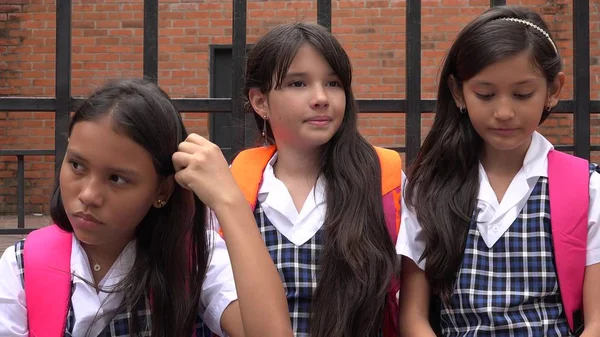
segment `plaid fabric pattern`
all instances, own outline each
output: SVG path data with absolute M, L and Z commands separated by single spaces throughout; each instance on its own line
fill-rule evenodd
M 21 280 L 21 283 L 24 289 L 24 265 L 23 256 L 25 239 L 22 239 L 15 244 L 15 253 L 18 269 L 18 273 Z
M 489 336 L 502 337 L 571 336 L 563 309 L 553 256 L 552 235 L 549 210 L 548 181 L 546 177 L 540 177 L 521 213 L 505 234 L 492 248 L 488 248 L 480 235 L 475 220 L 471 222 L 462 263 L 458 275 L 450 306 L 443 304 L 441 314 L 442 336 Z M 590 174 L 597 169 L 596 165 L 590 165 Z
M 133 310 L 126 309 L 116 315 L 100 334 L 98 337 L 129 337 L 129 322 L 132 316 Z M 149 309 L 149 301 L 147 297 L 144 302 L 140 303 L 136 309 L 140 333 L 136 336 L 143 337 L 151 336 L 151 313 Z M 17 264 L 21 282 L 24 288 L 24 267 L 23 250 L 25 238 L 15 244 L 15 251 Z M 73 330 L 75 322 L 75 317 L 71 300 L 70 298 L 68 308 L 64 337 L 73 337 Z M 203 322 L 199 314 L 196 321 L 196 337 L 214 337 L 213 333 Z M 72 297 L 75 285 L 71 282 L 71 297 Z
M 309 337 L 309 329 L 311 298 L 317 284 L 316 280 L 318 268 L 318 259 L 322 248 L 323 236 L 321 229 L 312 238 L 301 246 L 297 246 L 291 242 L 276 229 L 264 214 L 261 206 L 258 202 L 254 212 L 258 226 L 270 255 L 283 281 L 283 286 L 286 294 L 292 327 L 296 337 Z
M 66 321 L 65 332 L 64 337 L 73 337 L 73 332 L 75 321 L 75 317 L 73 309 L 72 298 L 73 293 L 75 288 L 73 282 L 71 282 L 71 295 L 69 301 L 68 312 Z
M 149 299 L 146 296 L 145 301 L 139 303 L 135 310 L 132 308 L 126 309 L 117 314 L 98 337 L 129 337 L 129 327 L 133 312 L 137 312 L 138 327 L 139 333 L 135 336 L 143 337 L 147 337 L 151 336 L 151 326 L 152 322 L 151 318 L 150 303 Z M 212 337 L 213 333 L 205 325 L 198 314 L 196 324 L 196 337 Z
M 139 303 L 135 309 L 131 307 L 127 308 L 116 314 L 109 324 L 105 328 L 98 337 L 129 337 L 129 330 L 130 322 L 133 316 L 134 311 L 137 315 L 138 331 L 139 331 L 138 336 L 143 337 L 151 336 L 151 314 L 148 297 L 145 300 Z

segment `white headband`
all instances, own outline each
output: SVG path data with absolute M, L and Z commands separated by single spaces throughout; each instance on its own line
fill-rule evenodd
M 555 44 L 548 33 L 538 26 L 528 21 L 521 19 L 504 17 L 506 18 L 500 18 L 496 20 L 502 20 L 516 22 L 527 25 L 535 29 L 545 36 L 549 41 L 557 54 L 559 53 Z

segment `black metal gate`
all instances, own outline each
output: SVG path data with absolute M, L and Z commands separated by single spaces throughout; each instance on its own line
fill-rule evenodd
M 55 98 L 0 97 L 0 111 L 22 112 L 41 111 L 55 111 L 55 150 L 12 150 L 0 149 L 0 156 L 17 156 L 17 173 L 18 227 L 13 229 L 0 229 L 0 235 L 29 233 L 32 229 L 24 228 L 24 157 L 36 155 L 55 155 L 55 169 L 59 169 L 66 150 L 66 140 L 64 136 L 67 132 L 69 117 L 72 107 L 77 105 L 79 100 L 71 97 L 71 24 L 72 0 L 56 0 L 56 65 Z M 421 113 L 434 111 L 435 100 L 421 100 L 421 0 L 406 0 L 406 99 L 390 100 L 358 100 L 359 110 L 365 113 L 373 112 L 404 113 L 406 117 L 406 146 L 393 149 L 405 153 L 408 163 L 415 157 L 421 142 Z M 554 113 L 573 114 L 574 132 L 574 146 L 556 146 L 562 151 L 573 151 L 575 155 L 589 160 L 590 152 L 600 150 L 600 146 L 590 146 L 590 113 L 600 113 L 600 100 L 590 100 L 590 57 L 589 0 L 573 0 L 574 89 L 573 100 L 562 100 L 555 109 Z M 234 153 L 242 149 L 247 143 L 242 96 L 236 94 L 229 98 L 173 99 L 174 103 L 181 112 L 204 111 L 214 113 L 230 113 L 232 121 L 230 151 Z M 231 59 L 231 93 L 242 92 L 246 47 L 247 0 L 233 0 L 232 44 Z M 145 77 L 156 81 L 158 70 L 158 0 L 144 0 L 143 72 Z M 331 0 L 317 0 L 317 22 L 324 26 L 331 28 Z M 505 5 L 507 0 L 490 0 L 490 6 Z

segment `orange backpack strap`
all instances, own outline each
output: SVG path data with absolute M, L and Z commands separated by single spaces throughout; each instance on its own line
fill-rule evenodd
M 402 179 L 401 175 L 402 165 L 401 157 L 396 151 L 375 147 L 377 153 L 380 160 L 383 206 L 386 224 L 392 243 L 396 243 L 400 226 L 401 185 Z M 386 300 L 386 308 L 384 316 L 383 329 L 383 337 L 395 337 L 398 333 L 399 324 L 398 320 L 399 306 L 397 295 L 400 288 L 400 283 L 398 278 L 394 278 L 388 288 L 388 294 Z
M 380 161 L 381 171 L 381 176 L 382 192 L 384 207 L 384 211 L 386 215 L 386 220 L 390 234 L 394 243 L 396 242 L 400 224 L 401 183 L 402 177 L 402 161 L 398 152 L 391 150 L 378 147 L 374 147 L 377 153 Z
M 397 238 L 400 222 L 400 204 L 402 159 L 396 151 L 375 147 L 380 163 L 382 184 L 381 188 L 384 204 L 384 209 L 387 227 L 394 244 Z M 255 208 L 259 189 L 262 182 L 263 172 L 276 150 L 275 146 L 253 148 L 240 152 L 233 162 L 230 169 L 239 187 L 253 210 Z M 399 289 L 399 280 L 394 280 L 390 286 L 387 302 L 386 316 L 384 320 L 384 337 L 395 337 L 398 329 L 398 304 L 396 295 Z
M 256 205 L 256 200 L 262 179 L 263 173 L 269 161 L 273 156 L 276 150 L 276 146 L 270 146 L 268 147 L 258 147 L 245 150 L 239 153 L 232 163 L 230 168 L 234 178 L 252 209 L 254 209 Z
M 235 158 L 232 163 L 230 169 L 233 176 L 238 186 L 241 190 L 245 198 L 253 211 L 255 210 L 258 193 L 262 180 L 263 173 L 269 161 L 273 156 L 276 151 L 276 146 L 269 146 L 267 147 L 256 147 L 241 151 Z M 223 236 L 222 228 L 219 228 L 219 234 Z

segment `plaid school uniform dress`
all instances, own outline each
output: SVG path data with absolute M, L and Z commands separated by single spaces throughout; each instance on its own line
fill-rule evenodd
M 132 308 L 126 308 L 115 315 L 110 322 L 97 337 L 130 337 L 129 331 L 130 321 L 134 312 L 137 316 L 138 322 L 139 332 L 138 336 L 143 337 L 151 336 L 150 325 L 151 327 L 151 317 L 150 304 L 147 296 L 144 301 L 139 304 L 135 310 Z M 24 261 L 23 257 L 24 239 L 15 244 L 16 261 L 17 261 L 22 284 L 24 287 Z M 72 302 L 70 298 L 68 309 L 64 337 L 73 337 L 73 330 L 76 318 L 74 314 Z M 214 335 L 204 323 L 198 314 L 196 322 L 196 337 L 213 337 Z M 71 282 L 71 297 L 72 297 L 75 285 Z
M 573 337 L 569 330 L 561 299 L 553 256 L 553 249 L 548 188 L 548 178 L 540 177 L 523 209 L 511 226 L 492 248 L 488 248 L 480 234 L 476 223 L 477 213 L 471 222 L 464 255 L 455 286 L 450 305 L 443 304 L 440 319 L 443 337 L 487 336 L 504 337 Z M 590 174 L 598 168 L 594 165 L 590 165 Z
M 291 322 L 295 337 L 310 337 L 310 319 L 312 296 L 317 284 L 317 273 L 319 269 L 319 258 L 321 254 L 323 243 L 323 231 L 321 227 L 310 240 L 300 246 L 296 246 L 277 230 L 264 213 L 258 200 L 254 212 L 259 229 L 269 253 L 281 277 L 288 304 Z M 382 337 L 381 329 L 377 336 Z
M 322 228 L 308 241 L 300 246 L 296 246 L 277 230 L 266 216 L 259 202 L 257 202 L 254 213 L 256 221 L 270 255 L 283 281 L 283 285 L 286 295 L 293 330 L 296 337 L 309 337 L 309 328 L 311 299 L 317 284 L 316 280 L 318 269 L 318 260 L 322 248 L 323 240 Z

